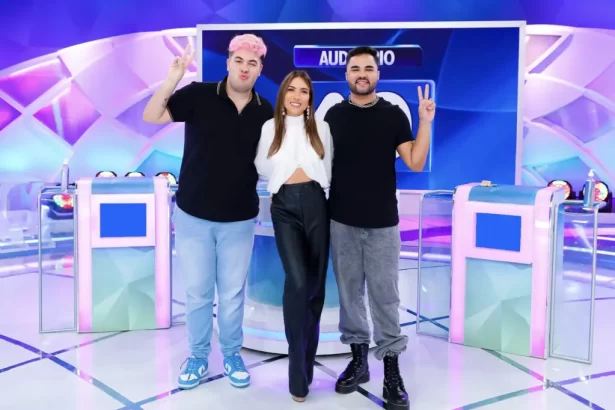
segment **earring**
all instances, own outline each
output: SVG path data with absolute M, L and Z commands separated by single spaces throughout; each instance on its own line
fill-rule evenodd
M 308 107 L 305 112 L 306 119 L 309 119 L 309 107 Z
M 285 108 L 282 108 L 282 116 L 285 116 L 286 114 Z

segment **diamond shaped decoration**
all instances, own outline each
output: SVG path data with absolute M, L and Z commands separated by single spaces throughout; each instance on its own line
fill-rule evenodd
M 208 5 L 212 8 L 212 10 L 216 11 L 227 6 L 229 4 L 233 2 L 235 0 L 209 0 L 207 1 Z
M 226 19 L 232 22 L 239 22 L 248 23 L 260 21 L 266 21 L 275 22 L 279 21 L 279 15 L 285 4 L 286 0 L 269 0 L 265 8 L 261 2 L 255 2 L 251 0 L 234 0 L 224 7 L 216 10 L 216 15 Z
M 526 44 L 526 67 L 531 65 L 540 57 L 554 44 L 562 37 L 558 35 L 531 35 L 528 40 Z
M 71 149 L 60 138 L 34 119 L 22 116 L 0 133 L 0 173 L 7 175 L 12 175 L 10 180 L 16 178 L 20 180 L 31 181 L 35 180 L 52 181 L 61 167 L 63 160 L 71 156 Z
M 615 127 L 615 114 L 607 108 L 600 104 L 586 97 L 581 97 L 554 112 L 543 117 L 544 119 L 557 126 L 564 129 L 571 134 L 575 136 L 583 143 L 587 143 L 607 133 Z
M 5 128 L 18 117 L 19 117 L 20 113 L 19 111 L 5 101 L 0 98 L 0 132 Z
M 166 46 L 171 52 L 175 57 L 181 57 L 183 53 L 185 47 L 188 43 L 188 38 L 184 36 L 185 42 L 177 42 L 177 38 L 173 38 L 166 36 L 163 37 L 163 41 Z M 197 70 L 196 59 L 193 59 L 191 63 L 186 70 L 189 72 L 196 72 Z
M 181 123 L 174 123 L 171 124 L 157 135 L 155 141 L 152 141 L 152 150 L 157 150 L 175 157 L 182 158 L 184 151 L 185 124 Z M 142 157 L 146 157 L 150 153 L 144 153 Z
M 593 81 L 587 85 L 587 88 L 593 90 L 602 95 L 608 98 L 612 101 L 615 101 L 615 61 L 601 74 Z
M 125 126 L 141 135 L 150 138 L 168 125 L 165 124 L 151 124 L 143 121 L 143 112 L 147 104 L 151 97 L 151 95 L 147 95 L 147 96 L 135 104 L 133 105 L 116 117 L 116 120 L 123 124 Z
M 108 115 L 115 116 L 126 108 L 134 98 L 149 87 L 134 71 L 131 66 L 119 52 L 114 52 L 104 56 L 90 65 L 74 77 L 74 82 L 90 100 L 99 111 Z
M 77 178 L 94 176 L 98 172 L 102 170 L 114 171 L 118 175 L 124 175 L 127 171 L 134 171 L 134 160 L 144 149 L 148 143 L 147 138 L 134 133 L 122 126 L 113 119 L 103 117 L 86 131 L 74 147 L 74 154 L 70 161 L 71 174 Z
M 62 80 L 68 78 L 71 74 L 59 59 L 55 58 L 45 62 L 37 64 L 15 72 L 3 78 L 0 78 L 0 89 L 11 97 L 16 101 L 23 106 L 28 106 L 52 87 Z
M 574 157 L 547 164 L 533 167 L 534 171 L 540 175 L 545 181 L 562 180 L 568 181 L 576 191 L 582 187 L 589 170 L 589 167 L 583 160 L 576 156 Z M 595 179 L 600 180 L 600 175 L 597 174 Z
M 35 117 L 53 131 L 62 137 L 73 146 L 78 141 L 81 136 L 101 115 L 78 87 L 72 82 L 64 92 L 34 114 Z
M 182 48 L 184 48 L 190 43 L 188 37 L 173 37 L 173 40 Z
M 160 172 L 170 172 L 178 178 L 182 159 L 178 157 L 155 150 L 138 166 L 137 170 L 148 176 L 152 176 L 157 174 Z

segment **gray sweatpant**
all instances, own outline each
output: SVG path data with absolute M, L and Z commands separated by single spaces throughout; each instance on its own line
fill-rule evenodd
M 340 320 L 339 329 L 342 334 L 341 343 L 352 344 L 370 343 L 370 333 L 364 299 L 366 284 L 374 332 L 374 341 L 377 346 L 374 355 L 379 361 L 387 354 L 398 354 L 405 351 L 408 338 L 402 334 L 399 322 L 399 256 L 401 244 L 399 227 L 368 229 L 349 226 L 332 220 L 330 227 L 333 266 L 339 291 L 340 307 Z

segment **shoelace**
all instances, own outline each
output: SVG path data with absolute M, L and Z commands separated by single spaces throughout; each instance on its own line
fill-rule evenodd
M 386 378 L 394 385 L 400 386 L 402 389 L 404 388 L 403 381 L 400 374 L 398 363 L 396 360 L 391 360 L 387 369 L 387 373 Z
M 188 363 L 186 367 L 186 372 L 190 373 L 194 373 L 196 371 L 197 365 L 197 359 L 190 357 L 184 361 L 180 367 L 180 369 L 181 369 L 187 361 Z
M 236 355 L 231 358 L 232 365 L 235 370 L 236 371 L 245 372 L 246 370 L 245 366 L 239 355 Z
M 353 357 L 351 361 L 348 366 L 348 370 L 350 370 L 356 372 L 360 370 L 363 364 L 363 358 L 361 352 L 357 352 L 356 354 L 353 354 Z

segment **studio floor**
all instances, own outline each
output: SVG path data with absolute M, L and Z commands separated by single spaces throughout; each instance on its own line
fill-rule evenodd
M 382 398 L 383 365 L 370 356 L 372 380 L 350 396 L 334 393 L 335 377 L 347 366 L 348 355 L 319 357 L 311 392 L 304 404 L 292 401 L 287 389 L 287 357 L 244 349 L 243 356 L 252 374 L 252 385 L 244 389 L 233 388 L 223 374 L 222 359 L 215 339 L 210 360 L 211 377 L 192 391 L 179 391 L 176 387 L 178 373 L 188 354 L 186 330 L 183 321 L 183 299 L 179 279 L 174 278 L 173 327 L 167 330 L 100 334 L 78 334 L 71 332 L 39 335 L 36 256 L 24 256 L 0 261 L 0 409 L 14 410 L 57 409 L 233 409 L 268 410 L 298 408 L 309 409 L 371 409 L 386 408 Z M 450 344 L 446 340 L 416 334 L 416 260 L 402 260 L 400 270 L 403 332 L 410 337 L 407 352 L 401 356 L 400 366 L 414 410 L 476 409 L 550 409 L 561 410 L 615 408 L 615 357 L 612 348 L 615 337 L 615 283 L 601 283 L 596 289 L 595 335 L 593 364 L 587 365 L 557 359 L 539 360 Z M 65 273 L 68 259 L 49 261 L 43 281 L 48 300 L 45 304 L 48 321 L 70 315 L 73 279 Z M 590 284 L 580 281 L 571 281 L 567 285 L 571 298 L 568 304 L 572 326 L 579 320 L 578 312 L 589 309 Z M 587 345 L 587 335 L 581 331 L 569 333 L 582 345 Z M 430 324 L 445 329 L 449 320 L 445 317 L 432 319 Z

